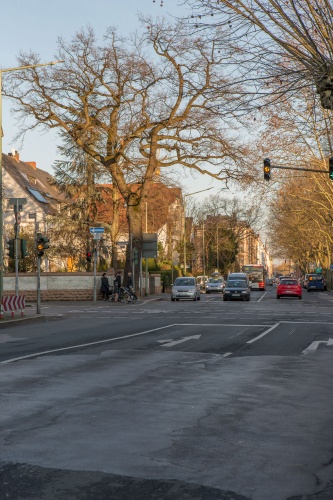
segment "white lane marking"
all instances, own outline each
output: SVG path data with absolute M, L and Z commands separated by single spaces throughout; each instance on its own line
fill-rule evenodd
M 222 357 L 227 357 L 233 354 L 232 352 L 228 352 L 224 354 L 223 353 Z
M 270 328 L 258 336 L 246 342 L 246 343 L 250 344 L 260 339 L 269 333 L 281 324 L 279 323 L 277 323 Z
M 293 334 L 296 330 L 294 327 L 289 333 L 288 335 L 289 335 Z
M 185 337 L 179 340 L 165 341 L 161 347 L 171 347 L 178 344 L 185 342 L 189 340 L 198 339 L 201 337 L 201 334 L 193 336 Z
M 256 300 L 257 303 L 261 301 L 268 292 L 266 291 L 260 298 L 257 302 Z
M 316 351 L 319 345 L 319 344 L 323 343 L 329 346 L 332 345 L 333 345 L 333 339 L 329 338 L 328 341 L 315 341 L 310 344 L 306 349 L 302 351 L 302 354 L 308 354 Z
M 10 359 L 5 361 L 1 361 L 0 364 L 8 364 L 12 362 L 39 356 L 46 354 L 48 354 L 70 350 L 78 348 L 83 347 L 93 346 L 110 342 L 118 340 L 131 338 L 137 336 L 143 335 L 149 333 L 172 327 L 177 325 L 171 324 L 166 326 L 165 326 L 133 334 L 127 335 L 120 337 L 112 338 L 94 342 L 83 344 L 62 348 L 55 349 L 47 351 L 39 352 L 15 358 Z
M 229 337 L 227 338 L 229 339 L 237 337 L 245 332 L 248 328 L 246 328 L 242 330 L 241 331 L 236 333 L 236 334 Z

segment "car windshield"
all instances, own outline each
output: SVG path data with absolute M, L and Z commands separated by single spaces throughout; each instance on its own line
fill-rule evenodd
M 222 279 L 220 278 L 218 279 L 214 278 L 210 278 L 209 281 L 209 283 L 222 283 Z
M 281 285 L 298 285 L 298 284 L 297 280 L 292 280 L 284 279 L 281 281 Z
M 175 285 L 180 286 L 178 285 L 187 286 L 195 286 L 195 282 L 194 279 L 184 278 L 177 278 L 175 281 Z
M 320 275 L 312 275 L 314 276 L 310 276 L 308 277 L 309 281 L 320 281 L 322 280 L 322 276 Z
M 227 286 L 229 288 L 247 288 L 246 282 L 242 280 L 234 280 L 232 281 L 228 281 Z

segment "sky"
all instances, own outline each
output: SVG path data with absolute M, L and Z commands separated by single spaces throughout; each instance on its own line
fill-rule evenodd
M 38 53 L 42 62 L 54 61 L 58 36 L 70 41 L 74 34 L 82 28 L 89 26 L 93 28 L 97 35 L 103 36 L 109 26 L 115 26 L 119 28 L 119 33 L 126 35 L 140 28 L 138 17 L 139 12 L 153 16 L 178 16 L 185 13 L 184 8 L 179 7 L 177 0 L 163 0 L 163 8 L 160 0 L 102 0 L 1 0 L 1 17 L 0 44 L 1 50 L 0 69 L 17 67 L 17 57 L 21 51 L 26 52 L 30 51 Z M 14 140 L 17 130 L 17 124 L 14 116 L 11 112 L 11 102 L 3 97 L 2 121 L 4 134 L 3 141 L 3 153 L 9 154 L 13 149 L 19 151 L 21 161 L 35 161 L 38 167 L 53 174 L 52 166 L 59 157 L 57 150 L 57 136 L 52 132 L 35 131 L 27 134 L 23 143 Z M 223 187 L 220 183 L 207 176 L 198 175 L 194 178 L 189 174 L 183 181 L 184 192 L 189 193 L 213 187 L 208 194 L 215 194 Z M 205 191 L 195 196 L 202 199 L 208 195 Z M 3 79 L 7 78 L 4 73 Z

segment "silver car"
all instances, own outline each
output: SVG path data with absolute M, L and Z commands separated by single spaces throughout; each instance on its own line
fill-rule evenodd
M 206 294 L 210 294 L 212 292 L 216 292 L 223 293 L 223 291 L 225 284 L 223 278 L 209 278 L 209 279 L 205 286 Z
M 200 286 L 196 282 L 195 277 L 183 277 L 176 279 L 172 288 L 171 295 L 171 301 L 179 301 L 179 299 L 183 299 L 200 300 Z

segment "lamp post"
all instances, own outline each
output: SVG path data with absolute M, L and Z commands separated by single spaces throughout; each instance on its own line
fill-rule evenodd
M 184 251 L 184 275 L 186 275 L 186 270 L 187 266 L 186 259 L 186 204 L 185 199 L 186 197 L 213 189 L 213 187 L 212 187 L 205 189 L 195 192 L 187 194 L 186 194 L 183 196 L 184 202 L 183 201 L 184 207 L 184 235 L 183 239 Z
M 3 137 L 2 128 L 2 73 L 40 67 L 54 65 L 63 62 L 62 60 L 58 60 L 51 62 L 10 68 L 2 69 L 0 71 L 0 297 L 1 319 L 3 316 L 2 302 L 3 292 L 3 187 L 2 164 L 2 135 Z

